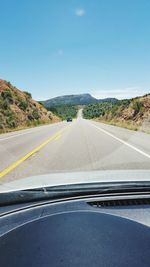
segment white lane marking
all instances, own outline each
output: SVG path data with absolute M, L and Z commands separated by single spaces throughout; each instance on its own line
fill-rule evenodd
M 42 126 L 39 127 L 35 128 L 34 128 L 31 130 L 21 133 L 12 135 L 7 137 L 1 138 L 0 137 L 0 141 L 3 141 L 13 138 L 27 134 L 33 133 L 38 131 L 35 130 L 43 130 Z M 48 125 L 43 125 L 43 127 L 46 126 L 44 127 L 49 126 L 47 127 L 52 126 L 55 124 L 52 124 Z
M 137 152 L 141 154 L 149 159 L 150 159 L 150 154 L 149 154 L 145 152 L 140 149 L 139 149 L 136 147 L 121 139 L 112 134 L 105 130 L 91 123 L 88 123 L 99 130 L 104 133 L 108 135 L 109 136 L 110 136 L 121 143 L 131 148 Z
M 31 133 L 33 133 L 33 131 L 29 131 L 31 132 L 27 132 L 14 135 L 8 137 L 2 138 L 0 138 L 0 141 L 8 140 L 9 139 L 20 136 Z

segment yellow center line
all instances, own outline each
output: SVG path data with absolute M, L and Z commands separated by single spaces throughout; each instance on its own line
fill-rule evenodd
M 61 138 L 62 136 L 63 135 L 60 135 L 56 136 L 57 137 L 53 140 L 57 140 Z
M 63 129 L 59 131 L 55 134 L 49 138 L 44 142 L 28 153 L 20 159 L 18 160 L 8 167 L 1 172 L 0 173 L 0 178 L 4 176 L 14 169 L 23 162 L 37 152 L 42 148 L 47 145 L 47 144 L 53 140 L 58 140 L 55 138 L 58 138 L 59 139 L 64 131 L 68 128 L 68 126 Z

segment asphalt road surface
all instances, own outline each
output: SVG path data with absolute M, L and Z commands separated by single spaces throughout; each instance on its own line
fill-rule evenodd
M 140 132 L 133 131 L 118 127 L 104 124 L 83 119 L 80 111 L 77 119 L 72 122 L 63 122 L 10 133 L 0 135 L 0 175 L 1 183 L 32 176 L 50 173 L 77 171 L 102 170 L 117 170 L 150 169 L 150 135 Z

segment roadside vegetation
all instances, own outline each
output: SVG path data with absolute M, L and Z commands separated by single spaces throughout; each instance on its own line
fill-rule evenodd
M 150 94 L 148 94 L 142 97 L 139 97 L 117 101 L 116 103 L 108 103 L 106 102 L 84 106 L 83 113 L 84 118 L 88 119 L 92 119 L 106 123 L 123 127 L 134 130 L 141 130 L 150 133 Z
M 60 121 L 60 119 L 51 112 L 49 112 L 40 104 L 32 99 L 32 95 L 28 92 L 23 92 L 15 87 L 9 82 L 2 80 L 0 80 L 0 133 L 10 131 L 27 127 L 35 126 L 46 123 L 50 123 L 58 121 Z
M 61 105 L 59 106 L 55 106 L 48 108 L 48 110 L 55 114 L 55 115 L 59 117 L 63 120 L 65 120 L 69 117 L 74 118 L 76 118 L 77 114 L 78 108 L 77 106 L 65 105 Z

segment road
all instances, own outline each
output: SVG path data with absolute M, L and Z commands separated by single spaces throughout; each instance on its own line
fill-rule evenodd
M 48 125 L 0 135 L 0 178 L 2 183 L 27 177 L 49 173 L 77 171 L 102 170 L 113 170 L 150 169 L 150 135 L 141 132 L 137 132 L 117 127 L 83 119 L 80 111 L 77 119 L 70 123 L 64 122 Z

